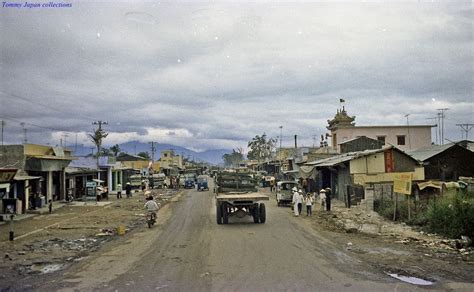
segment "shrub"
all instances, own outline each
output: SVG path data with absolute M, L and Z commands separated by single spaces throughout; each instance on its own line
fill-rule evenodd
M 473 239 L 474 235 L 474 200 L 471 196 L 458 194 L 451 197 L 445 197 L 437 201 L 431 202 L 426 213 L 428 225 L 428 231 L 438 233 L 451 238 L 458 238 L 462 235 L 466 235 Z

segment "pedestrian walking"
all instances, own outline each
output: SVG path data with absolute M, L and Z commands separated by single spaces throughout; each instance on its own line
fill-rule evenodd
M 101 187 L 96 187 L 95 190 L 95 196 L 96 204 L 99 203 L 102 190 Z
M 326 191 L 326 211 L 331 211 L 331 206 L 332 192 L 330 188 L 329 187 L 325 189 Z
M 51 198 L 48 202 L 49 215 L 50 214 L 52 213 L 52 201 Z
M 319 195 L 320 199 L 320 203 L 321 211 L 325 210 L 326 200 L 326 193 L 325 189 L 321 189 Z
M 126 193 L 126 197 L 129 198 L 133 195 L 131 195 L 131 190 L 132 190 L 130 182 L 127 182 L 125 188 Z
M 122 193 L 121 195 L 122 191 L 122 186 L 121 184 L 117 184 L 117 199 L 121 199 L 122 197 Z
M 313 198 L 311 193 L 308 193 L 306 196 L 305 201 L 307 216 L 311 216 L 312 214 L 312 208 L 313 202 Z
M 270 181 L 270 192 L 273 192 L 274 191 L 275 183 L 275 179 L 273 176 L 272 179 Z
M 300 199 L 299 194 L 296 187 L 295 187 L 291 190 L 293 191 L 293 195 L 292 199 L 294 214 L 296 217 L 299 216 L 298 208 L 298 204 Z
M 304 198 L 303 193 L 301 189 L 299 189 L 298 194 L 299 198 L 298 205 L 298 210 L 299 214 L 302 214 L 302 208 L 304 200 Z

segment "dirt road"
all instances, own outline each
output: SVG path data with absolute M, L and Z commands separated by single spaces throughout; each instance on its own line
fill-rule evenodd
M 424 290 L 422 286 L 411 285 L 390 277 L 386 273 L 392 271 L 400 271 L 400 267 L 413 265 L 408 259 L 412 258 L 417 261 L 418 253 L 405 246 L 393 247 L 388 242 L 350 235 L 324 231 L 316 218 L 294 218 L 289 208 L 277 207 L 273 199 L 267 203 L 267 222 L 263 224 L 254 224 L 250 217 L 243 219 L 231 219 L 229 225 L 216 225 L 213 193 L 190 190 L 175 198 L 159 212 L 158 224 L 151 229 L 142 228 L 118 240 L 107 244 L 90 258 L 80 262 L 65 271 L 39 277 L 29 288 L 41 290 L 79 291 L 154 291 L 158 290 L 173 291 L 217 291 L 226 290 L 253 291 L 260 290 L 333 291 L 348 290 L 363 291 L 404 290 L 411 291 Z M 429 280 L 435 281 L 430 289 L 473 289 L 472 276 L 470 283 L 466 283 L 472 273 L 472 266 L 460 266 L 465 272 L 458 278 L 445 278 L 446 273 L 436 274 L 436 268 L 429 270 L 431 265 L 439 265 L 439 261 L 430 258 L 419 262 L 419 268 L 425 271 Z M 346 246 L 348 238 L 352 238 L 355 246 Z

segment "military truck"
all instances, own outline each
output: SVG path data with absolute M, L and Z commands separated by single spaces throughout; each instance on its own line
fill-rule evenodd
M 217 224 L 228 224 L 229 218 L 234 216 L 239 218 L 243 218 L 247 216 L 252 216 L 254 223 L 265 223 L 266 219 L 266 211 L 265 204 L 259 202 L 262 201 L 269 200 L 268 196 L 258 193 L 255 182 L 250 174 L 241 173 L 219 172 L 215 178 L 216 206 L 216 218 Z

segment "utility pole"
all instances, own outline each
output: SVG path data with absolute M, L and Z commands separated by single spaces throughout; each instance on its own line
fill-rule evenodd
M 61 147 L 67 147 L 67 143 L 66 140 L 69 135 L 67 133 L 65 134 L 60 135 L 64 138 L 62 139 L 61 140 Z M 64 140 L 64 144 L 63 146 L 63 142 Z
M 77 139 L 78 135 L 79 134 L 75 133 L 75 150 L 74 150 L 76 154 L 77 150 Z
M 408 136 L 409 150 L 411 150 L 411 141 L 410 134 L 409 119 L 409 115 L 411 114 L 406 114 L 405 116 L 407 120 L 407 126 Z
M 96 156 L 97 156 L 96 162 L 97 162 L 98 179 L 100 180 L 100 172 L 99 161 L 100 151 L 101 141 L 98 146 L 97 144 L 98 151 Z M 98 129 L 102 134 L 102 125 L 106 125 L 109 124 L 105 121 L 97 120 L 99 121 L 95 121 L 91 124 L 96 125 L 98 125 Z
M 4 135 L 3 137 L 4 131 L 4 127 L 6 124 L 4 120 L 1 120 L 1 144 L 3 147 L 4 143 Z
M 19 124 L 22 126 L 24 135 L 24 139 L 23 144 L 27 144 L 27 129 L 25 128 L 25 124 L 26 123 L 22 122 Z
M 464 131 L 466 138 L 467 141 L 468 139 L 468 135 L 470 130 L 473 128 L 474 124 L 470 123 L 467 123 L 463 124 L 455 124 L 460 127 L 461 127 L 461 130 Z M 461 141 L 464 137 L 464 136 L 462 133 L 461 137 Z
M 148 143 L 151 144 L 151 151 L 152 159 L 152 163 L 154 163 L 154 156 L 156 149 L 155 144 L 158 143 L 153 141 Z
M 441 111 L 437 114 L 439 114 L 441 121 L 441 136 L 440 134 L 441 140 L 441 144 L 444 144 L 444 124 L 445 112 L 450 109 L 448 108 L 443 108 L 439 109 L 436 110 Z
M 296 150 L 297 148 L 297 135 L 294 135 L 295 147 Z
M 434 120 L 436 122 L 435 137 L 435 143 L 438 144 L 438 121 L 437 123 L 438 117 L 434 117 L 432 118 L 426 118 L 429 120 Z
M 282 152 L 282 130 L 283 126 L 279 126 L 280 130 L 280 145 L 279 149 L 280 147 L 279 156 L 280 168 L 279 172 L 281 173 L 282 161 L 281 150 Z

